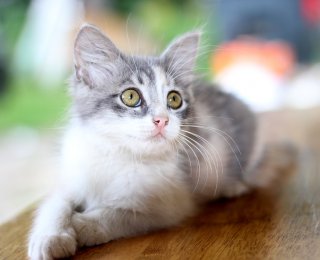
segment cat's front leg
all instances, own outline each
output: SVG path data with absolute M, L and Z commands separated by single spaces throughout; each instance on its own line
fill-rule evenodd
M 87 212 L 79 213 L 75 213 L 72 217 L 72 224 L 77 235 L 77 241 L 79 246 L 91 246 L 106 243 L 113 240 L 125 237 L 128 237 L 144 233 L 148 231 L 167 226 L 172 224 L 163 219 L 159 220 L 157 218 L 131 210 L 108 208 L 101 208 L 103 209 L 98 209 Z
M 32 260 L 46 260 L 71 256 L 75 253 L 77 247 L 76 238 L 76 234 L 70 222 L 71 216 L 73 212 L 73 207 L 71 202 L 67 199 L 59 195 L 54 195 L 44 202 L 44 203 L 39 209 L 29 238 L 28 255 Z
M 104 218 L 104 210 L 100 209 L 98 209 L 85 213 L 75 213 L 72 217 L 72 225 L 76 233 L 78 245 L 79 247 L 86 246 L 91 246 L 100 244 L 105 243 L 111 240 L 111 237 L 107 231 L 104 222 L 107 222 Z

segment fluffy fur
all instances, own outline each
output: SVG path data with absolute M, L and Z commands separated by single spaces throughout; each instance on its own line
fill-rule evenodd
M 30 236 L 28 254 L 31 259 L 50 259 L 73 255 L 78 247 L 95 245 L 121 238 L 175 225 L 195 213 L 199 204 L 223 196 L 235 196 L 243 193 L 256 184 L 261 184 L 253 173 L 257 155 L 255 143 L 255 118 L 245 105 L 232 96 L 224 93 L 214 86 L 205 84 L 197 80 L 192 71 L 196 60 L 199 38 L 199 32 L 189 33 L 177 39 L 158 57 L 134 57 L 125 55 L 104 35 L 95 27 L 87 25 L 80 30 L 75 43 L 75 72 L 71 86 L 73 101 L 71 112 L 72 118 L 65 134 L 62 148 L 61 177 L 59 188 L 39 208 Z M 131 87 L 139 91 L 142 100 L 141 107 L 127 107 L 121 100 L 121 92 Z M 179 93 L 183 100 L 182 106 L 176 110 L 168 107 L 167 100 L 168 93 L 173 90 Z M 170 120 L 162 136 L 154 136 L 155 126 L 154 119 L 158 115 Z

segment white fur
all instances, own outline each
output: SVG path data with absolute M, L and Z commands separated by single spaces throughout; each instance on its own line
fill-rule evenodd
M 101 119 L 92 119 L 89 124 L 84 124 L 76 119 L 72 121 L 64 137 L 62 153 L 62 165 L 59 190 L 45 201 L 39 210 L 31 233 L 28 254 L 31 259 L 49 259 L 69 256 L 75 253 L 76 247 L 93 245 L 107 242 L 111 240 L 146 232 L 155 229 L 175 225 L 195 212 L 195 206 L 190 185 L 186 175 L 178 166 L 177 159 L 177 154 L 171 142 L 178 135 L 180 122 L 175 116 L 169 115 L 169 124 L 165 132 L 166 139 L 154 140 L 149 138 L 155 126 L 150 116 L 140 119 L 130 119 L 117 120 L 109 116 L 107 123 L 102 123 Z M 166 98 L 158 99 L 157 113 L 165 106 Z M 75 206 L 81 203 L 85 205 L 85 211 L 81 213 L 75 212 Z M 158 70 L 158 84 L 163 84 L 161 74 Z M 166 90 L 159 96 L 167 96 Z
M 190 191 L 183 173 L 177 168 L 174 152 L 159 155 L 161 156 L 135 155 L 130 151 L 122 150 L 118 147 L 93 133 L 90 128 L 72 125 L 66 134 L 63 152 L 63 174 L 61 178 L 62 187 L 44 203 L 40 209 L 30 238 L 29 255 L 32 259 L 50 259 L 54 257 L 68 256 L 75 252 L 76 240 L 80 241 L 79 245 L 91 245 L 109 241 L 124 236 L 133 235 L 156 228 L 169 226 L 177 223 L 194 212 L 194 206 Z M 84 213 L 73 214 L 73 206 L 85 200 L 87 207 Z M 129 221 L 132 213 L 136 214 L 137 219 L 135 225 L 129 226 L 123 224 Z M 128 219 L 122 219 L 123 214 L 128 214 Z M 100 230 L 99 234 L 95 234 L 94 230 Z M 166 159 L 168 163 L 161 163 Z M 110 229 L 114 232 L 106 232 Z M 171 162 L 168 158 L 172 158 Z

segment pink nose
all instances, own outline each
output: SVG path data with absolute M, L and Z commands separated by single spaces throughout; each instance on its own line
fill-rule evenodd
M 164 117 L 158 116 L 159 117 L 155 117 L 153 118 L 153 122 L 158 128 L 162 129 L 163 128 L 167 125 L 168 125 L 169 120 L 168 117 Z

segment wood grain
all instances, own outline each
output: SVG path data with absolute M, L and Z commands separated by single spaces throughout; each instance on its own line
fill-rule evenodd
M 264 114 L 260 116 L 264 134 L 270 141 L 286 139 L 293 141 L 300 147 L 300 154 L 297 163 L 298 167 L 294 174 L 283 173 L 280 179 L 270 187 L 262 190 L 258 190 L 237 199 L 223 200 L 216 201 L 205 207 L 201 213 L 197 216 L 178 227 L 137 237 L 114 241 L 104 245 L 80 250 L 73 259 L 237 259 L 320 259 L 320 134 L 320 108 L 303 111 L 284 111 Z M 26 236 L 30 225 L 32 208 L 23 213 L 14 220 L 0 227 L 0 259 L 26 259 Z

